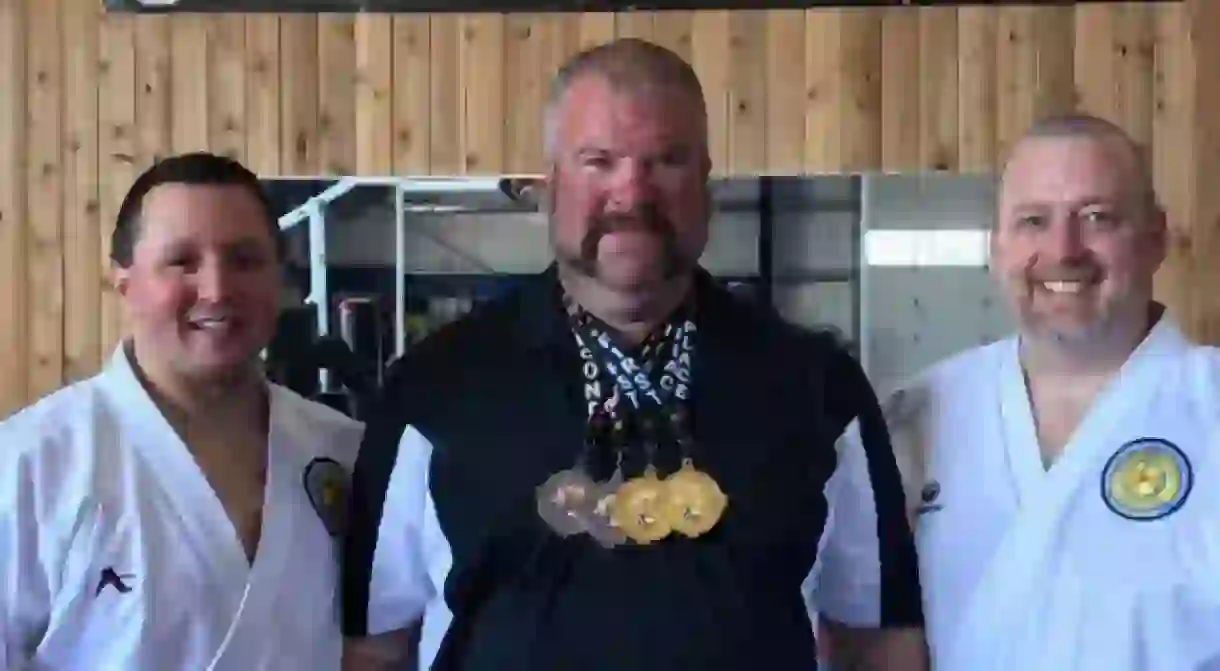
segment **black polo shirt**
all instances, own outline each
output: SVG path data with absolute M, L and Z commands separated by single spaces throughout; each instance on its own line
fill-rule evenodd
M 833 339 L 787 325 L 773 311 L 732 295 L 701 270 L 696 285 L 699 305 L 692 412 L 699 468 L 713 475 L 730 499 L 720 526 L 696 540 L 673 536 L 656 544 L 605 549 L 586 536 L 559 538 L 536 515 L 535 488 L 553 473 L 572 466 L 586 434 L 579 355 L 561 307 L 554 267 L 522 288 L 436 333 L 395 364 L 370 419 L 353 478 L 352 512 L 343 568 L 344 633 L 359 637 L 407 627 L 423 618 L 422 667 L 441 670 L 732 671 L 760 666 L 775 671 L 807 671 L 817 667 L 813 612 L 857 626 L 909 626 L 923 623 L 916 563 L 898 470 L 878 403 L 859 365 Z M 662 461 L 662 475 L 677 466 Z

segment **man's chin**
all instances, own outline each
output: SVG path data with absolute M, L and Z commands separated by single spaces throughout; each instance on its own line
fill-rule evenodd
M 669 269 L 656 265 L 642 265 L 636 266 L 612 264 L 601 264 L 598 269 L 596 280 L 604 286 L 613 290 L 624 292 L 634 292 L 643 291 L 666 284 L 675 276 Z

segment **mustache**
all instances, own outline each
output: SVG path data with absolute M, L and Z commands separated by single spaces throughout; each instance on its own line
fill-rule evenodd
M 1032 281 L 1041 282 L 1066 281 L 1078 281 L 1085 282 L 1098 280 L 1105 275 L 1101 266 L 1090 259 L 1083 259 L 1066 263 L 1042 264 L 1035 264 L 1026 268 L 1025 273 L 1026 278 Z
M 671 221 L 655 207 L 648 207 L 637 212 L 625 213 L 604 213 L 594 216 L 589 223 L 589 227 L 582 241 L 581 254 L 586 261 L 596 261 L 598 245 L 603 236 L 620 232 L 644 232 L 662 237 L 667 247 L 672 247 L 676 242 L 675 228 Z

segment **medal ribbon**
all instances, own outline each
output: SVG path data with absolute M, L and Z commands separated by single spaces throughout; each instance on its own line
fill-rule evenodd
M 690 399 L 695 325 L 686 312 L 647 338 L 635 354 L 615 342 L 608 327 L 594 316 L 578 309 L 574 317 L 574 333 L 580 352 L 585 401 L 590 419 L 603 413 L 616 423 L 649 410 L 653 413 L 668 414 L 670 423 L 686 417 L 680 410 Z M 687 428 L 674 426 L 680 431 Z
M 636 348 L 625 347 L 612 338 L 612 328 L 570 302 L 568 308 L 581 362 L 588 419 L 585 448 L 575 468 L 553 475 L 539 491 L 539 514 L 563 537 L 584 531 L 608 548 L 631 540 L 642 545 L 658 541 L 674 533 L 694 539 L 715 527 L 728 502 L 715 480 L 694 466 L 690 412 L 692 359 L 696 329 L 690 303 Z M 669 429 L 667 438 L 677 445 L 682 467 L 662 477 L 656 463 L 662 423 Z M 646 464 L 642 474 L 624 480 L 623 467 L 624 451 L 637 440 L 643 443 Z M 618 463 L 608 480 L 589 474 L 593 453 L 610 446 Z M 579 493 L 573 503 L 566 503 L 565 490 Z

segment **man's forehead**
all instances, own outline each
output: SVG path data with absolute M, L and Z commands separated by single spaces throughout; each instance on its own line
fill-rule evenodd
M 1139 187 L 1135 162 L 1130 152 L 1115 138 L 1091 136 L 1055 136 L 1023 139 L 1014 146 L 1000 185 L 1001 198 L 1009 201 L 1030 198 L 1064 198 L 1068 199 L 1117 198 L 1137 194 Z
M 171 235 L 184 227 L 214 235 L 232 236 L 255 230 L 262 232 L 264 213 L 260 201 L 242 185 L 218 184 L 167 183 L 156 186 L 146 194 L 141 207 L 140 226 L 145 235 Z M 251 222 L 258 222 L 258 226 L 253 226 Z
M 604 77 L 588 76 L 573 82 L 565 99 L 563 119 L 564 135 L 570 146 L 589 140 L 630 144 L 687 143 L 698 139 L 698 124 L 690 122 L 697 111 L 692 96 L 678 89 L 646 85 L 623 86 L 615 87 Z

